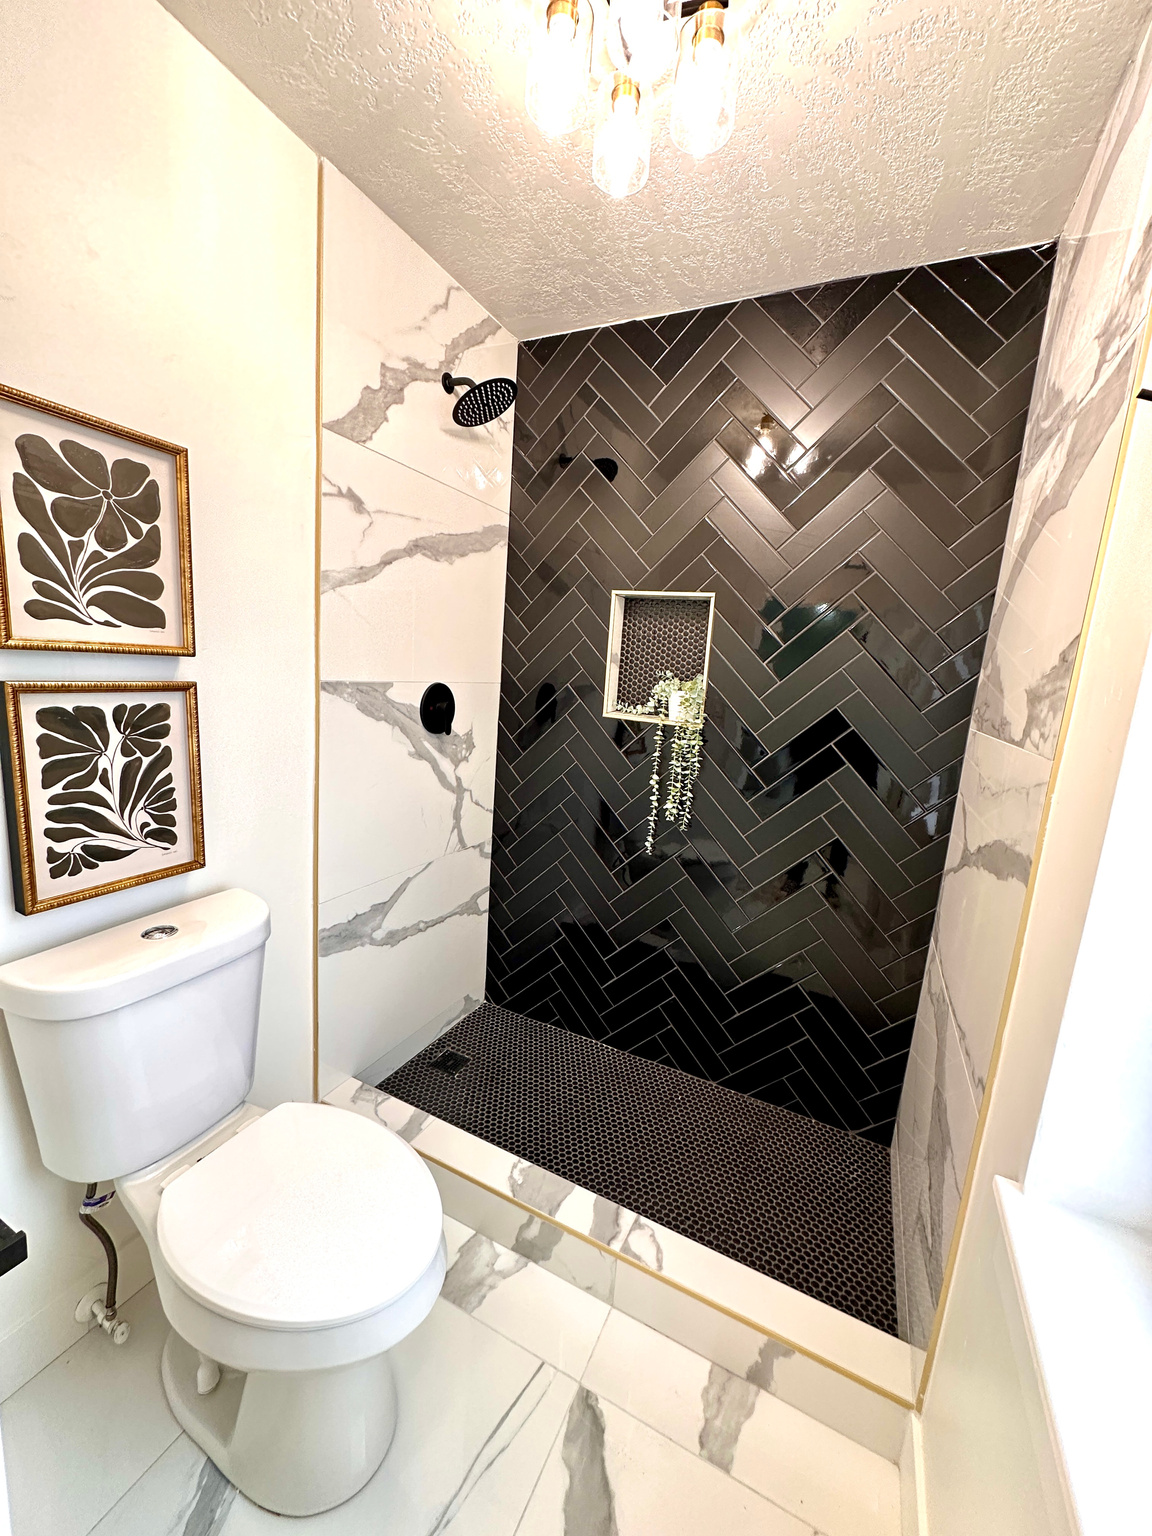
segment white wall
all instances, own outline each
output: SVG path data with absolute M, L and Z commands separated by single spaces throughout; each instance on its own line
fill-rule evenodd
M 255 1098 L 264 1104 L 311 1095 L 313 730 L 316 160 L 312 154 L 152 0 L 0 0 L 0 381 L 189 447 L 198 655 L 185 659 L 9 652 L 0 658 L 4 678 L 194 679 L 199 693 L 207 867 L 200 872 L 28 918 L 14 914 L 7 879 L 0 879 L 0 961 L 214 890 L 240 884 L 266 897 L 272 910 Z M 0 1340 L 0 1395 L 76 1336 L 70 1309 L 101 1266 L 97 1245 L 75 1219 L 78 1192 L 41 1168 L 5 1032 L 0 1031 L 0 1215 L 28 1233 L 29 1261 L 0 1281 L 4 1338 Z M 129 1287 L 143 1272 L 133 1243 L 124 1255 Z

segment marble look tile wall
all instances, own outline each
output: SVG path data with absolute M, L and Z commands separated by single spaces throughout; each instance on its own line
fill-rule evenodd
M 992 1055 L 1052 765 L 1137 369 L 1152 284 L 1152 51 L 1147 40 L 1124 79 L 1059 249 L 1008 537 L 979 685 L 926 978 L 892 1147 L 901 1335 L 922 1348 L 930 1333 Z
M 374 1080 L 483 1000 L 511 455 L 512 413 L 483 429 L 455 427 L 440 374 L 516 376 L 516 342 L 459 285 L 338 172 L 324 165 L 323 408 L 320 615 L 321 645 L 319 889 L 321 1091 L 354 1072 Z M 452 734 L 431 736 L 418 721 L 420 695 L 434 680 L 449 684 L 457 701 Z

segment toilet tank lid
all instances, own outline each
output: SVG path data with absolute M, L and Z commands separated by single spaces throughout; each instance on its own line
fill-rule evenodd
M 242 889 L 231 889 L 154 913 L 0 967 L 0 1007 L 27 1018 L 48 1021 L 75 1020 L 110 1011 L 141 1000 L 224 965 L 263 945 L 270 934 L 270 912 L 264 900 Z M 173 927 L 174 934 L 143 938 L 144 932 Z

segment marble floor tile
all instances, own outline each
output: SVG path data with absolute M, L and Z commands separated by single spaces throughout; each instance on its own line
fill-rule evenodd
M 441 1300 L 423 1325 L 392 1351 L 401 1411 L 394 1443 L 381 1469 L 359 1494 L 333 1511 L 291 1524 L 313 1536 L 435 1536 L 449 1529 L 453 1536 L 512 1536 L 546 1456 L 563 1422 L 577 1383 L 462 1311 Z M 237 1494 L 184 1436 L 123 1497 L 91 1536 L 265 1536 L 286 1530 L 288 1523 Z
M 491 1239 L 446 1216 L 444 1223 L 449 1265 L 442 1294 L 444 1299 L 516 1342 L 567 1375 L 579 1377 L 584 1370 L 611 1311 L 606 1303 L 575 1287 Z
M 168 1329 L 153 1283 L 125 1302 L 121 1316 L 133 1326 L 129 1342 L 117 1348 L 101 1331 L 94 1329 L 3 1403 L 0 1414 L 14 1536 L 84 1536 L 121 1495 L 181 1433 L 167 1405 L 159 1376 L 159 1354 Z
M 723 1366 L 893 1461 L 899 1457 L 908 1411 L 813 1357 L 778 1341 L 637 1265 L 617 1260 L 598 1243 L 663 1260 L 664 1242 L 631 1212 L 380 1090 L 350 1078 L 327 1095 L 327 1101 L 376 1118 L 401 1134 L 427 1158 L 448 1215 L 513 1252 Z M 713 1293 L 722 1304 L 730 1304 L 728 1277 L 744 1267 L 712 1252 Z M 903 1363 L 901 1395 L 910 1397 L 920 1374 L 914 1351 L 890 1339 Z M 869 1338 L 875 1331 L 850 1319 L 851 1327 Z M 498 1190 L 542 1213 L 532 1216 Z M 691 1253 L 701 1246 L 671 1235 Z M 827 1308 L 801 1297 L 822 1318 Z M 585 1233 L 595 1241 L 585 1243 L 575 1232 Z
M 894 1464 L 760 1389 L 749 1380 L 707 1360 L 640 1323 L 614 1311 L 607 1322 L 581 1383 L 602 1401 L 612 1403 L 817 1528 L 826 1536 L 892 1536 L 899 1518 L 899 1473 Z
M 753 1361 L 744 1378 L 704 1359 L 449 1217 L 445 1226 L 450 1266 L 443 1294 L 424 1323 L 392 1351 L 400 1409 L 396 1438 L 383 1466 L 360 1493 L 337 1509 L 292 1524 L 312 1536 L 631 1536 L 693 1536 L 712 1531 L 744 1536 L 898 1536 L 891 1516 L 897 1468 L 768 1395 L 773 1373 L 763 1360 Z M 136 1325 L 129 1346 L 120 1352 L 90 1334 L 3 1406 L 15 1536 L 273 1536 L 287 1525 L 237 1492 L 175 1423 L 164 1402 L 158 1368 L 166 1324 L 151 1286 L 126 1309 Z
M 582 1385 L 572 1399 L 561 1435 L 553 1447 L 517 1531 L 517 1536 L 678 1536 L 697 1536 L 714 1532 L 729 1536 L 814 1536 L 814 1527 L 774 1504 Z
M 751 1408 L 758 1394 L 757 1388 L 671 1339 L 620 1312 L 611 1313 L 582 1378 L 583 1384 L 600 1399 L 615 1404 L 692 1452 L 701 1452 L 706 1415 L 706 1400 L 710 1377 L 715 1373 L 737 1384 L 737 1395 Z
M 218 1536 L 240 1495 L 188 1436 L 182 1433 L 93 1529 L 90 1536 Z
M 900 1529 L 900 1476 L 896 1466 L 768 1394 L 761 1393 L 733 1448 L 731 1476 L 751 1487 L 828 1536 L 895 1536 Z

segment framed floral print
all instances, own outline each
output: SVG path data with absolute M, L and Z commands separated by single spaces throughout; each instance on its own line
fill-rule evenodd
M 200 868 L 205 864 L 195 683 L 75 683 L 5 682 L 6 728 L 0 735 L 0 748 L 16 910 L 27 915 Z
M 0 647 L 184 655 L 195 654 L 187 457 L 186 449 L 0 385 Z

